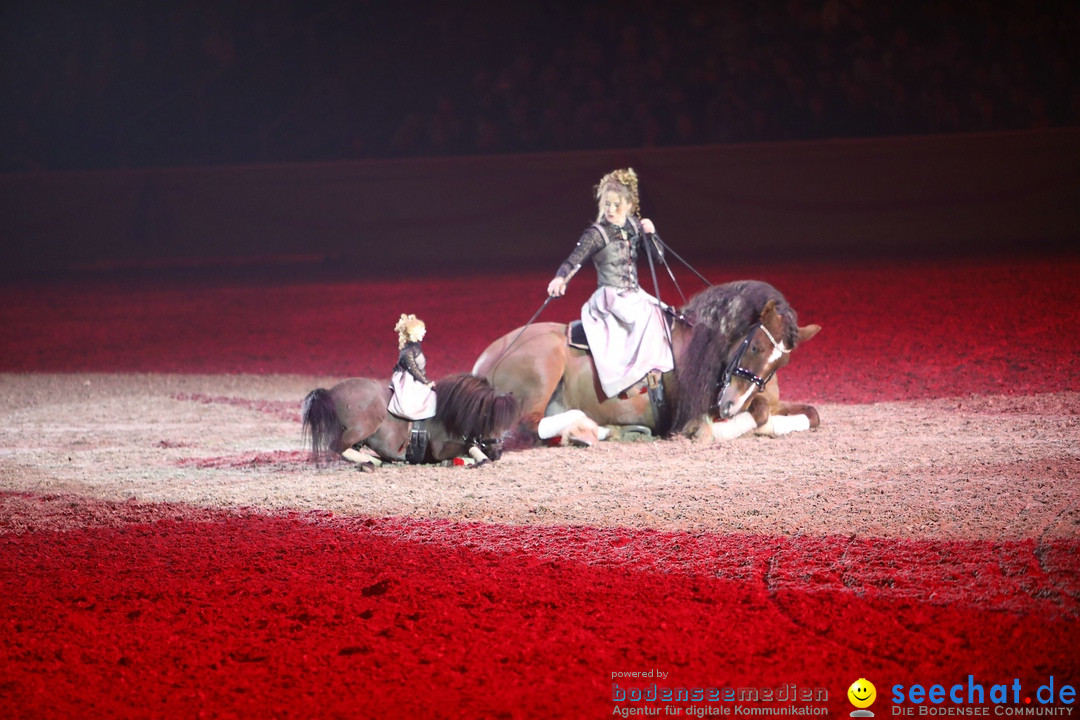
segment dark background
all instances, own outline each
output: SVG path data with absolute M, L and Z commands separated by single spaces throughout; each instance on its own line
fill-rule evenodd
M 643 205 L 671 246 L 701 260 L 788 254 L 832 255 L 1050 249 L 1070 245 L 1080 231 L 1080 90 L 1077 51 L 1080 8 L 1075 2 L 922 1 L 900 4 L 847 0 L 732 2 L 448 3 L 143 1 L 125 2 L 7 2 L 2 9 L 3 93 L 0 204 L 7 236 L 1 259 L 7 272 L 203 263 L 324 262 L 383 273 L 482 265 L 492 269 L 559 262 L 594 212 L 590 188 L 611 166 L 634 165 L 642 176 Z
M 1020 3 L 1003 0 L 918 0 L 902 3 L 826 0 L 524 2 L 343 2 L 339 0 L 58 2 L 14 0 L 3 9 L 5 170 L 109 168 L 607 149 L 826 138 L 1074 127 L 1080 122 L 1077 34 L 1080 30 L 1080 6 L 1068 0 Z

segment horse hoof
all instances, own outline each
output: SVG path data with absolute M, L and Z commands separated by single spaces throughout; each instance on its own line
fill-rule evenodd
M 648 442 L 654 439 L 651 429 L 642 425 L 629 425 L 625 426 L 612 426 L 609 439 L 624 442 Z
M 367 462 L 359 463 L 357 467 L 358 471 L 366 473 L 375 473 L 375 467 L 374 462 Z

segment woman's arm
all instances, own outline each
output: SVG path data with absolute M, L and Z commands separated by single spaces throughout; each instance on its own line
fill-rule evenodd
M 554 278 L 550 281 L 547 290 L 550 297 L 559 297 L 565 294 L 566 286 L 569 281 L 585 261 L 597 251 L 603 247 L 604 242 L 602 234 L 595 227 L 590 227 L 582 235 L 568 258 L 560 266 Z

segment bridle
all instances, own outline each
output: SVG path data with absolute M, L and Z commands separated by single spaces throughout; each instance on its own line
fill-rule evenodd
M 738 350 L 725 369 L 720 394 L 727 388 L 731 381 L 732 377 L 738 377 L 753 383 L 759 391 L 764 391 L 765 386 L 775 374 L 775 369 L 764 378 L 758 376 L 749 370 L 741 366 L 742 359 L 757 330 L 761 329 L 771 342 L 774 348 L 783 354 L 788 355 L 791 351 L 775 339 L 766 327 L 760 322 L 752 326 L 742 341 Z

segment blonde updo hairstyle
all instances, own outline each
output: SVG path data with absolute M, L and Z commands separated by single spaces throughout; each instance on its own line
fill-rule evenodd
M 413 314 L 401 314 L 401 315 L 394 328 L 398 334 L 399 340 L 399 350 L 404 348 L 406 344 L 415 338 L 415 334 L 421 329 L 425 328 L 425 323 Z
M 632 216 L 640 217 L 639 181 L 636 172 L 631 168 L 613 170 L 603 176 L 595 188 L 595 197 L 598 203 L 602 202 L 603 196 L 610 191 L 614 191 L 630 203 Z M 598 216 L 598 220 L 603 218 L 603 211 L 601 207 Z

